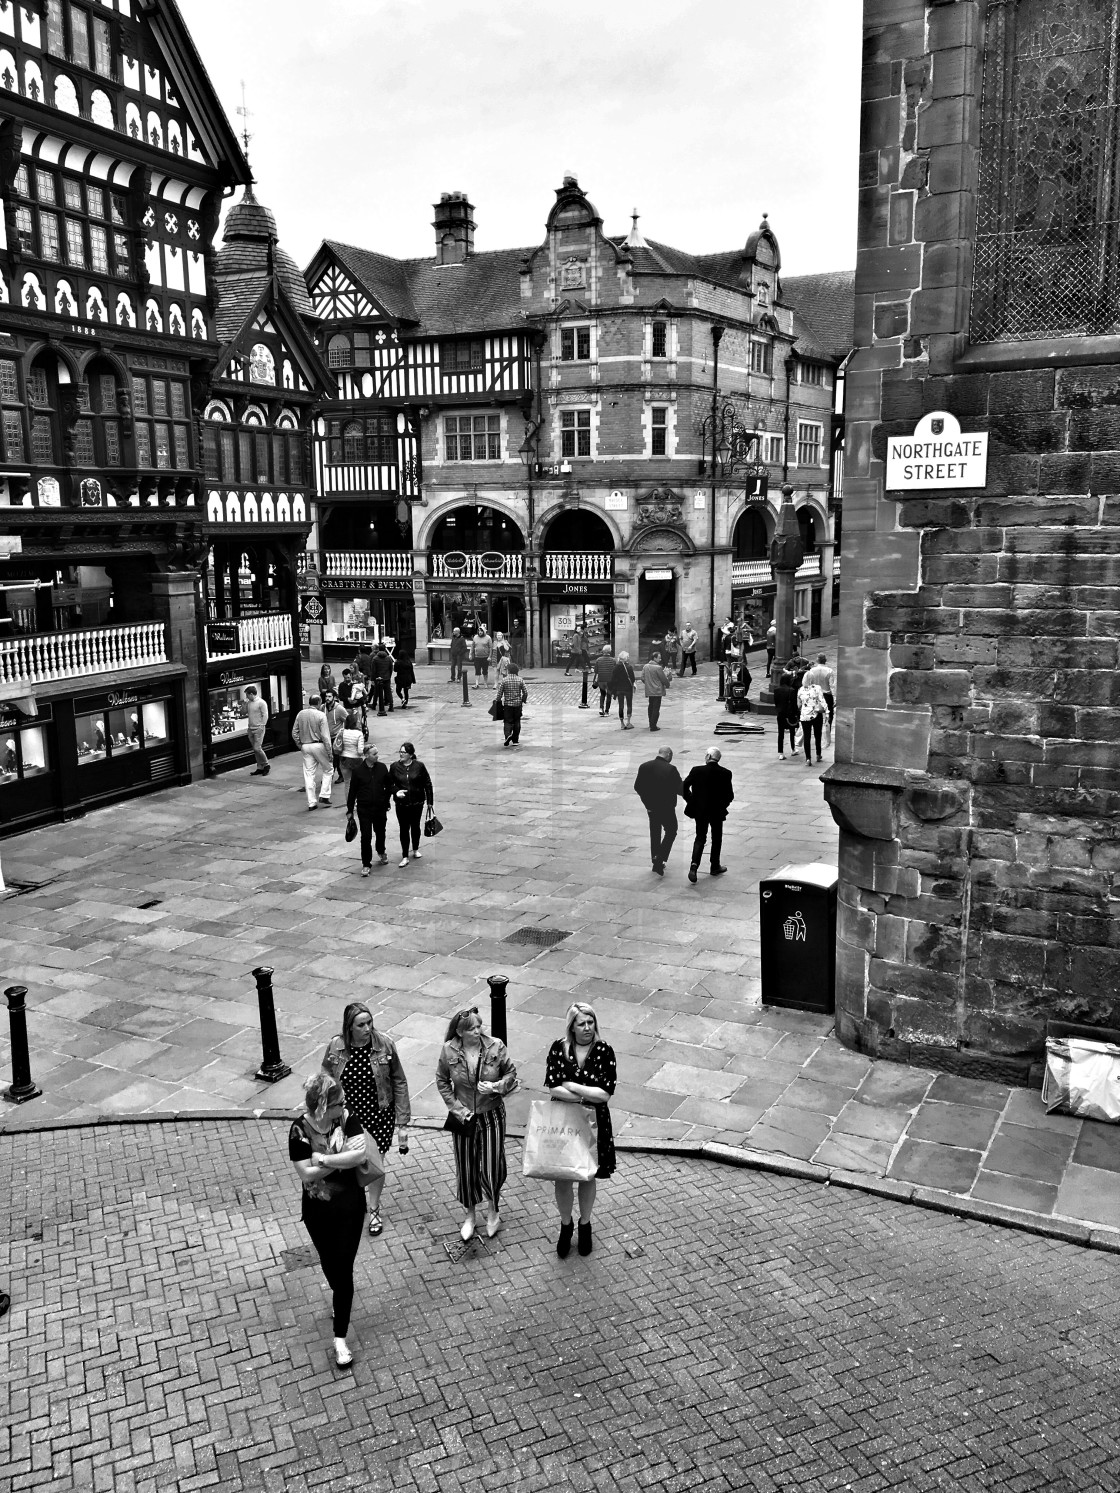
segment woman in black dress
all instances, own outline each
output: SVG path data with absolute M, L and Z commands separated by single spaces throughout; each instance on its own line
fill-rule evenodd
M 344 1009 L 341 1034 L 330 1041 L 322 1061 L 322 1069 L 342 1083 L 348 1109 L 373 1138 L 382 1157 L 388 1152 L 396 1128 L 400 1155 L 407 1155 L 409 1149 L 407 1131 L 410 1120 L 410 1099 L 406 1077 L 394 1041 L 375 1029 L 372 1013 L 364 1002 L 351 1002 Z M 375 1237 L 383 1232 L 380 1204 L 385 1180 L 384 1173 L 366 1184 L 369 1213 L 369 1234 Z
M 290 1125 L 289 1154 L 302 1183 L 301 1217 L 315 1248 L 333 1296 L 333 1326 L 336 1361 L 340 1368 L 349 1368 L 353 1358 L 346 1341 L 354 1293 L 353 1267 L 361 1237 L 366 1198 L 355 1173 L 366 1157 L 366 1143 L 361 1121 L 347 1110 L 342 1086 L 327 1073 L 319 1072 L 305 1086 L 305 1111 Z
M 600 1038 L 594 1008 L 584 1003 L 575 1003 L 568 1009 L 566 1038 L 553 1043 L 547 1055 L 545 1085 L 554 1101 L 593 1106 L 596 1115 L 598 1142 L 598 1167 L 595 1179 L 578 1184 L 579 1215 L 577 1248 L 580 1255 L 589 1255 L 592 1250 L 591 1216 L 596 1194 L 597 1179 L 610 1177 L 615 1169 L 615 1152 L 609 1106 L 617 1082 L 616 1061 L 613 1049 Z M 570 1251 L 573 1231 L 573 1183 L 557 1181 L 554 1185 L 561 1226 L 556 1248 L 559 1256 L 564 1259 Z

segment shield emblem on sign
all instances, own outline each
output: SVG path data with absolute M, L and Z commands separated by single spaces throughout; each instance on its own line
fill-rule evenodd
M 944 430 L 944 420 L 941 418 L 935 418 L 931 420 L 931 431 L 933 435 L 940 436 Z

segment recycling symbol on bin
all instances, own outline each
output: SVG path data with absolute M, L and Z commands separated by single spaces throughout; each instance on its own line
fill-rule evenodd
M 801 913 L 798 911 L 785 919 L 783 923 L 783 931 L 786 941 L 806 941 L 806 923 Z

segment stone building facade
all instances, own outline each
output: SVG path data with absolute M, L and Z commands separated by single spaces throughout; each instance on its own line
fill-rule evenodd
M 338 401 L 319 418 L 317 532 L 308 580 L 327 616 L 312 649 L 352 653 L 354 642 L 385 634 L 420 656 L 442 657 L 453 627 L 475 622 L 524 637 L 530 663 L 563 664 L 578 625 L 636 658 L 669 627 L 692 621 L 707 653 L 710 625 L 741 607 L 766 625 L 773 588 L 767 557 L 783 480 L 793 483 L 807 550 L 798 599 L 812 635 L 832 630 L 836 491 L 832 466 L 834 376 L 850 341 L 851 277 L 841 277 L 831 300 L 813 276 L 798 282 L 805 299 L 830 308 L 821 333 L 784 292 L 778 243 L 766 220 L 736 251 L 695 257 L 631 233 L 609 236 L 595 208 L 573 177 L 556 192 L 541 243 L 525 249 L 476 252 L 474 207 L 462 193 L 445 194 L 435 208 L 436 256 L 407 262 L 327 240 L 305 272 L 324 354 L 338 381 Z
M 826 793 L 840 829 L 839 1029 L 846 1042 L 872 1052 L 1026 1080 L 1040 1057 L 1049 1018 L 1116 1027 L 1120 1022 L 1120 755 L 1120 412 L 1120 296 L 1116 265 L 1117 122 L 1114 0 L 866 0 L 855 346 L 847 380 L 845 600 L 841 612 L 837 762 L 826 774 Z M 989 440 L 986 486 L 886 490 L 886 441 L 944 412 Z

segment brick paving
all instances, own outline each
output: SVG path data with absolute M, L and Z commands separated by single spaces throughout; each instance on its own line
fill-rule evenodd
M 263 781 L 241 772 L 129 803 L 2 844 L 6 876 L 45 883 L 41 890 L 2 901 L 0 981 L 27 984 L 33 1070 L 44 1097 L 20 1108 L 0 1105 L 0 1129 L 108 1114 L 249 1110 L 294 1104 L 349 998 L 362 996 L 400 1043 L 420 1117 L 443 1114 L 431 1078 L 447 1012 L 467 999 L 486 1003 L 486 973 L 510 975 L 510 1043 L 524 1079 L 539 1085 L 545 1053 L 573 996 L 593 1000 L 620 1059 L 618 1130 L 632 1140 L 721 1142 L 1107 1230 L 1120 1229 L 1120 1129 L 1044 1114 L 1037 1094 L 867 1060 L 838 1046 L 828 1018 L 760 1007 L 757 882 L 785 862 L 835 859 L 836 833 L 814 769 L 777 760 L 772 720 L 762 736 L 720 741 L 737 785 L 723 855 L 731 874 L 687 885 L 687 819 L 663 881 L 650 873 L 645 815 L 631 787 L 637 766 L 660 742 L 674 746 L 682 772 L 700 760 L 721 715 L 711 671 L 674 683 L 657 743 L 578 707 L 579 681 L 532 676 L 522 751 L 504 751 L 476 690 L 471 711 L 440 669 L 422 668 L 414 707 L 374 724 L 385 756 L 407 735 L 431 768 L 446 832 L 403 872 L 392 862 L 363 882 L 355 849 L 343 844 L 341 808 L 306 812 L 298 761 L 286 755 Z M 260 1044 L 253 966 L 273 965 L 283 1054 L 294 1075 L 273 1089 L 254 1079 Z M 503 942 L 520 928 L 561 930 L 568 935 L 547 951 Z M 6 1029 L 0 1032 L 0 1074 L 10 1069 Z M 532 1093 L 510 1106 L 515 1124 Z
M 622 1154 L 618 1175 L 600 1188 L 593 1256 L 557 1261 L 549 1184 L 523 1181 L 514 1142 L 500 1237 L 455 1263 L 444 1248 L 458 1226 L 446 1137 L 420 1132 L 407 1159 L 392 1155 L 381 1239 L 364 1239 L 358 1256 L 352 1376 L 339 1376 L 331 1361 L 328 1295 L 298 1219 L 298 1191 L 282 1122 L 207 1120 L 11 1132 L 0 1147 L 0 1266 L 14 1299 L 0 1332 L 0 1367 L 8 1412 L 0 1419 L 0 1485 L 9 1493 L 105 1489 L 117 1493 L 340 1490 L 591 1489 L 622 1493 L 969 1489 L 1094 1493 L 1117 1489 L 1120 1307 L 1115 1257 L 834 1188 L 697 1161 Z

